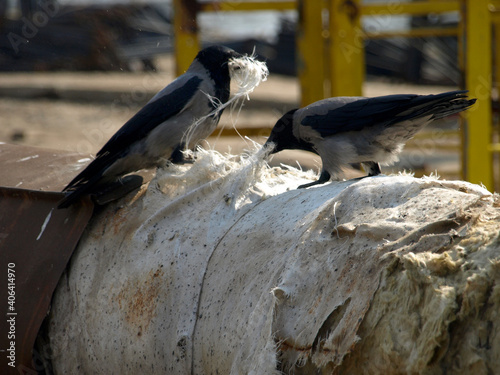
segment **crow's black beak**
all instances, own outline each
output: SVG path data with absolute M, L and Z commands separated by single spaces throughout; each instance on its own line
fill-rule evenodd
M 263 148 L 267 156 L 277 153 L 279 151 L 277 147 L 277 143 L 272 140 L 273 139 L 268 139 L 264 145 L 263 144 Z
M 236 52 L 234 52 L 232 57 L 235 58 L 241 58 L 245 56 L 247 56 L 242 54 L 241 54 L 235 51 Z
M 247 56 L 242 54 L 241 54 L 233 50 L 231 50 L 230 54 L 230 58 L 232 59 L 236 59 L 241 58 L 245 56 Z

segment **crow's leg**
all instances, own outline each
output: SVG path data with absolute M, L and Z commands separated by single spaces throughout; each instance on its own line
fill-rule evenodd
M 305 184 L 298 187 L 300 189 L 306 188 L 317 185 L 322 184 L 323 184 L 329 181 L 331 176 L 330 173 L 325 170 L 323 170 L 320 175 L 320 176 L 318 180 L 311 183 Z
M 182 151 L 186 148 L 184 144 L 179 144 L 174 150 L 171 155 L 170 160 L 172 163 L 177 164 L 190 164 L 194 163 L 195 159 L 187 159 L 184 155 Z
M 381 174 L 381 171 L 379 163 L 371 161 L 367 162 L 363 162 L 361 163 L 363 167 L 367 173 L 368 176 L 376 176 Z

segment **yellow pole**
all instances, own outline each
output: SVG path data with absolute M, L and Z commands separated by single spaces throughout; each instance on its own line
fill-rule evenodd
M 174 39 L 175 51 L 176 73 L 177 76 L 183 74 L 187 69 L 198 52 L 200 48 L 198 37 L 197 16 L 197 11 L 198 5 L 196 0 L 173 0 L 174 12 Z
M 500 90 L 500 22 L 498 22 L 493 25 L 494 35 L 494 43 L 495 43 L 493 52 L 494 56 L 493 62 L 494 61 L 493 67 L 494 71 L 493 75 L 494 79 L 494 83 L 493 86 L 498 90 Z M 497 101 L 500 102 L 500 98 L 497 97 Z
M 463 128 L 465 132 L 463 167 L 464 178 L 473 183 L 482 183 L 488 190 L 493 190 L 493 172 L 492 155 L 489 149 L 491 144 L 492 126 L 491 92 L 492 70 L 492 42 L 490 13 L 488 7 L 488 0 L 465 0 L 465 36 L 464 40 L 465 50 L 465 85 L 471 96 L 477 98 L 476 105 L 465 114 L 467 122 Z
M 301 90 L 301 106 L 305 106 L 311 103 L 325 98 L 325 93 L 324 89 L 325 81 L 325 67 L 326 63 L 325 56 L 325 31 L 323 27 L 322 13 L 324 1 L 298 0 L 298 13 L 299 19 L 297 31 L 297 67 Z
M 362 86 L 364 79 L 365 64 L 364 63 L 364 48 L 363 33 L 360 24 L 360 0 L 330 0 L 330 62 L 331 96 L 358 96 L 362 95 Z

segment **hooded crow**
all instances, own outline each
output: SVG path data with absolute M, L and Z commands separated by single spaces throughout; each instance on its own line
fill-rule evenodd
M 200 51 L 186 72 L 160 91 L 113 135 L 97 154 L 95 159 L 63 189 L 66 195 L 58 204 L 58 208 L 66 208 L 78 200 L 82 195 L 99 193 L 109 185 L 117 182 L 121 176 L 141 169 L 159 166 L 167 160 L 177 163 L 184 161 L 182 151 L 186 148 L 191 148 L 210 135 L 216 128 L 224 107 L 220 106 L 228 101 L 230 94 L 230 81 L 234 71 L 240 69 L 239 65 L 234 63 L 237 59 L 245 57 L 228 48 L 221 46 L 211 46 Z
M 381 173 L 379 162 L 387 166 L 396 161 L 406 142 L 416 134 L 419 130 L 432 121 L 463 111 L 473 105 L 477 99 L 467 99 L 467 91 L 452 91 L 435 95 L 424 95 L 404 94 L 383 96 L 370 98 L 358 97 L 338 97 L 321 100 L 303 108 L 289 111 L 277 121 L 264 147 L 272 154 L 287 149 L 296 149 L 308 151 L 318 154 L 322 160 L 322 171 L 317 181 L 299 186 L 300 189 L 328 182 L 332 176 L 340 176 L 343 167 L 353 163 L 361 163 L 370 177 Z

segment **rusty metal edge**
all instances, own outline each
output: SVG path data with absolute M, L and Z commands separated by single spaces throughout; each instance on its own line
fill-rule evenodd
M 33 346 L 41 325 L 48 312 L 53 293 L 64 270 L 84 230 L 92 215 L 94 205 L 90 198 L 86 198 L 67 209 L 59 210 L 55 207 L 64 194 L 55 192 L 46 192 L 0 186 L 0 305 L 5 317 L 0 322 L 0 367 L 3 374 L 34 373 L 38 370 L 32 360 Z M 10 362 L 9 356 L 13 342 L 15 359 Z M 15 277 L 8 281 L 8 273 L 12 273 Z

